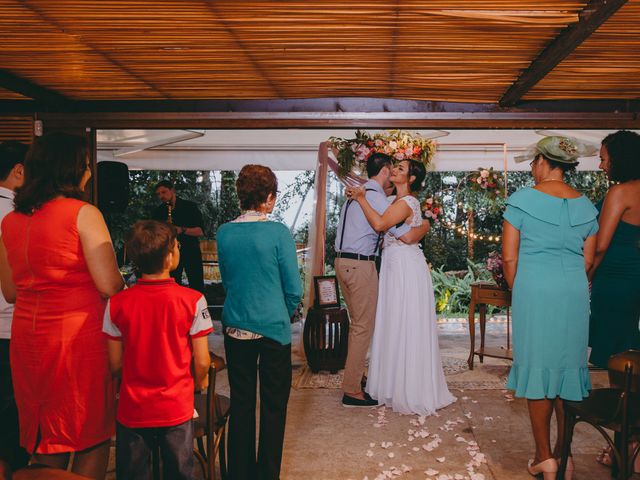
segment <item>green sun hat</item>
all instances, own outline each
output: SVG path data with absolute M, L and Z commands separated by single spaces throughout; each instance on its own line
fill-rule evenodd
M 517 156 L 514 158 L 517 163 L 535 159 L 539 154 L 550 160 L 571 165 L 577 164 L 580 157 L 586 157 L 595 155 L 598 151 L 598 146 L 580 141 L 574 138 L 563 136 L 547 136 L 538 141 L 535 145 L 530 146 L 527 150 L 525 154 Z

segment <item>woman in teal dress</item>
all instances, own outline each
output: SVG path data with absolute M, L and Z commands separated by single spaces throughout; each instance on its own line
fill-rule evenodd
M 589 308 L 589 292 L 586 272 L 593 259 L 596 243 L 597 211 L 590 201 L 563 181 L 565 172 L 575 168 L 580 150 L 575 140 L 564 137 L 546 137 L 537 143 L 529 157 L 536 186 L 519 190 L 508 198 L 503 227 L 503 257 L 505 278 L 512 289 L 514 359 L 507 383 L 508 388 L 515 390 L 515 396 L 527 398 L 536 450 L 535 458 L 529 461 L 528 470 L 532 475 L 544 474 L 545 480 L 556 479 L 564 421 L 562 399 L 579 401 L 588 395 L 591 387 L 587 363 L 587 351 Z M 550 422 L 555 409 L 558 426 L 558 440 L 552 452 L 550 443 Z M 568 479 L 573 467 L 570 463 L 566 473 Z
M 590 362 L 605 369 L 610 355 L 633 348 L 640 349 L 640 332 L 639 328 L 640 312 L 640 135 L 630 131 L 620 131 L 608 136 L 603 140 L 600 153 L 601 159 L 600 168 L 606 172 L 610 180 L 619 183 L 610 188 L 604 200 L 599 218 L 600 229 L 598 235 L 595 261 L 589 272 L 592 282 L 590 333 L 589 343 L 592 348 Z

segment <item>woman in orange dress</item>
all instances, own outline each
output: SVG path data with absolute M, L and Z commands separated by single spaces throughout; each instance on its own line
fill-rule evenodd
M 60 133 L 52 133 L 36 140 L 25 160 L 25 183 L 15 196 L 15 211 L 4 217 L 0 242 L 0 280 L 5 298 L 15 304 L 10 355 L 22 446 L 33 453 L 33 462 L 66 469 L 70 452 L 75 452 L 73 472 L 93 478 L 104 479 L 109 451 L 109 439 L 114 433 L 115 392 L 108 366 L 107 344 L 101 330 L 105 299 L 123 288 L 109 233 L 101 214 L 96 208 L 80 199 L 91 175 L 86 140 L 81 137 Z

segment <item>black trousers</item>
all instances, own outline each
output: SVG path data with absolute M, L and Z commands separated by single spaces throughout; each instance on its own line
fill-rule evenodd
M 30 458 L 26 450 L 20 447 L 20 439 L 17 407 L 15 401 L 12 382 L 9 355 L 10 340 L 6 339 L 0 339 L 0 460 L 3 460 L 10 464 L 12 471 L 26 466 Z
M 280 475 L 287 407 L 291 385 L 291 345 L 282 345 L 272 340 L 265 338 L 254 340 L 238 340 L 225 335 L 225 347 L 231 395 L 231 403 L 228 448 L 228 471 L 230 480 L 278 480 Z M 260 380 L 260 418 L 258 452 L 256 460 L 256 393 L 258 372 Z
M 204 283 L 202 257 L 199 247 L 190 245 L 184 245 L 181 250 L 180 261 L 176 269 L 170 274 L 180 285 L 181 283 L 183 270 L 186 272 L 189 287 L 198 291 L 204 292 Z
M 193 423 L 190 419 L 184 423 L 170 427 L 128 428 L 116 421 L 116 476 L 118 480 L 147 480 L 151 478 L 151 454 L 154 449 L 159 448 L 162 463 L 163 479 L 168 480 L 193 480 L 194 461 L 193 456 Z

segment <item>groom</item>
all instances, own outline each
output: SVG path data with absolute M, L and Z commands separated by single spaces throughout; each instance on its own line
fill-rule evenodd
M 344 372 L 342 405 L 346 407 L 367 407 L 374 406 L 379 403 L 363 391 L 363 379 L 366 357 L 373 334 L 378 294 L 378 275 L 376 264 L 380 257 L 383 232 L 378 233 L 371 227 L 358 203 L 349 200 L 342 206 L 335 244 L 336 254 L 335 267 L 336 275 L 348 309 L 350 320 L 348 351 Z M 385 191 L 392 187 L 389 180 L 393 163 L 391 156 L 380 153 L 373 153 L 367 161 L 367 173 L 369 180 L 365 183 L 366 199 L 377 212 L 382 215 L 389 205 Z M 423 222 L 423 226 L 412 229 L 406 224 L 392 228 L 388 231 L 408 244 L 415 242 L 425 235 L 429 222 Z

